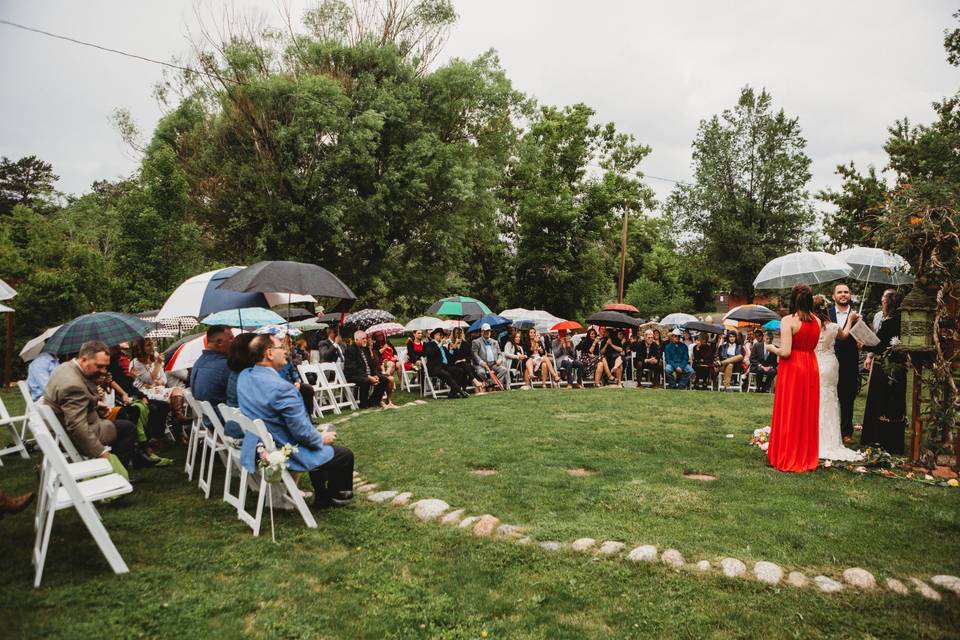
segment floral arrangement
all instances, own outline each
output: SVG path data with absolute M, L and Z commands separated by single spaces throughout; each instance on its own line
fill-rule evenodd
M 766 427 L 755 429 L 751 438 L 750 445 L 759 447 L 763 452 L 768 451 L 771 427 Z
M 932 475 L 925 470 L 915 468 L 909 464 L 905 458 L 895 456 L 878 447 L 868 447 L 863 450 L 864 458 L 859 461 L 848 462 L 825 460 L 821 466 L 859 474 L 869 474 L 882 476 L 888 478 L 904 480 L 935 486 L 956 488 L 960 487 L 960 482 L 955 478 L 946 478 Z
M 287 463 L 289 458 L 292 454 L 297 452 L 297 448 L 289 444 L 286 444 L 272 452 L 267 452 L 265 445 L 262 442 L 257 445 L 257 465 L 266 480 L 272 483 L 280 482 L 283 472 L 287 467 Z

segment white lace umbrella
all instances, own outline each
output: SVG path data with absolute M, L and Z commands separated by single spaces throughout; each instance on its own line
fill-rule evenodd
M 700 319 L 690 314 L 684 313 L 670 313 L 659 321 L 660 324 L 665 325 L 677 326 L 684 325 L 690 322 L 696 322 Z
M 896 286 L 914 283 L 914 276 L 909 273 L 911 265 L 901 256 L 883 249 L 857 246 L 840 252 L 836 255 L 851 265 L 852 270 L 850 277 L 867 283 L 861 300 L 860 309 L 861 313 L 869 283 L 875 283 Z
M 803 251 L 789 254 L 773 259 L 763 267 L 753 283 L 754 289 L 782 289 L 789 288 L 801 283 L 813 285 L 848 277 L 852 271 L 852 267 L 842 259 L 829 253 L 816 251 Z
M 436 317 L 424 316 L 413 319 L 404 326 L 404 332 L 411 333 L 418 330 L 427 331 L 437 327 L 441 327 L 444 325 L 444 321 Z

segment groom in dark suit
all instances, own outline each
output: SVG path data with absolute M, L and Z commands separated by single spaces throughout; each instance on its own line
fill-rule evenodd
M 851 335 L 844 339 L 838 338 L 835 343 L 835 353 L 839 363 L 839 375 L 837 389 L 840 407 L 841 434 L 845 445 L 852 442 L 853 428 L 853 408 L 855 399 L 859 389 L 859 350 L 857 342 Z M 847 284 L 839 283 L 834 286 L 833 294 L 834 306 L 830 307 L 828 311 L 831 321 L 838 324 L 842 328 L 852 310 L 850 304 L 851 293 Z

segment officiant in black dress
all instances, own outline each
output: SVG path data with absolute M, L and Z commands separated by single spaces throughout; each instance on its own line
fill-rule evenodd
M 865 350 L 871 352 L 872 361 L 861 439 L 862 446 L 879 446 L 889 453 L 901 455 L 905 452 L 906 408 L 906 377 L 905 356 L 888 350 L 894 337 L 899 340 L 901 328 L 900 306 L 901 296 L 895 291 L 888 291 L 884 295 L 882 304 L 884 319 L 877 334 L 880 342 L 872 347 L 864 346 Z M 885 366 L 892 362 L 897 367 L 889 373 Z

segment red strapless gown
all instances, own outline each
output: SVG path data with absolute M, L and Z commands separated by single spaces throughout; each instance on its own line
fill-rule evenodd
M 818 464 L 819 430 L 819 369 L 814 351 L 820 335 L 820 328 L 815 320 L 801 323 L 801 327 L 793 337 L 790 357 L 780 360 L 778 366 L 769 445 L 767 453 L 770 464 L 778 470 L 788 472 L 803 472 L 816 469 Z

